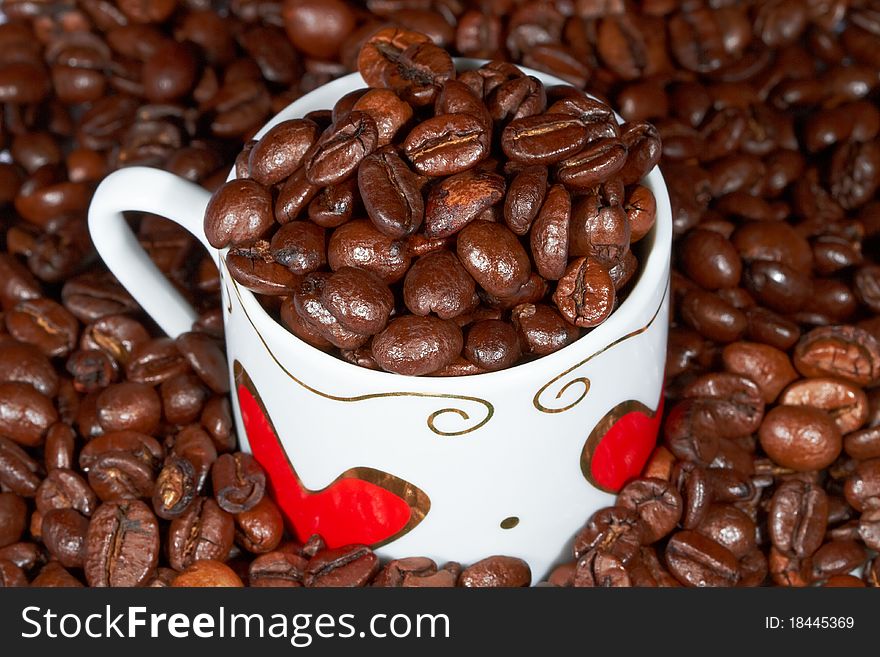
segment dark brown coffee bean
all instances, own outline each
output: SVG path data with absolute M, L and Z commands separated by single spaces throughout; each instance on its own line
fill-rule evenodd
M 454 253 L 446 250 L 439 250 L 420 257 L 407 272 L 403 287 L 403 298 L 407 307 L 413 314 L 423 316 L 432 312 L 442 319 L 450 319 L 460 316 L 472 307 L 476 289 L 474 280 L 463 266 Z
M 414 105 L 421 106 L 433 102 L 437 91 L 447 79 L 454 77 L 454 68 L 450 55 L 436 46 L 423 34 L 388 26 L 375 32 L 363 46 L 358 57 L 357 68 L 369 86 L 390 88 L 404 100 Z
M 815 329 L 802 337 L 794 351 L 794 365 L 805 376 L 837 376 L 851 381 L 860 386 L 870 385 L 880 380 L 880 343 L 868 332 L 853 326 L 830 326 Z
M 553 295 L 553 299 L 562 316 L 573 325 L 586 328 L 596 326 L 607 318 L 613 310 L 615 299 L 615 291 L 613 282 L 606 268 L 594 259 L 581 257 L 570 262 Z
M 386 325 L 394 306 L 394 297 L 387 285 L 376 275 L 366 270 L 349 267 L 341 267 L 325 281 L 321 290 L 321 302 L 325 307 L 345 329 L 364 335 L 373 335 L 380 332 Z
M 215 393 L 224 394 L 229 391 L 229 375 L 225 354 L 216 340 L 203 333 L 195 332 L 189 332 L 179 335 L 176 339 L 177 347 L 185 357 L 193 370 L 206 385 Z
M 818 470 L 831 464 L 840 453 L 842 446 L 840 431 L 830 416 L 823 410 L 806 406 L 777 406 L 766 415 L 761 425 L 759 436 L 762 448 L 778 464 L 800 471 Z
M 138 500 L 128 500 L 119 502 L 108 502 L 99 507 L 90 521 L 86 537 L 84 568 L 86 578 L 90 586 L 137 586 L 145 584 L 157 566 L 159 554 L 159 528 L 155 517 L 146 504 Z
M 530 239 L 532 256 L 539 274 L 547 280 L 559 280 L 564 275 L 568 259 L 569 229 L 571 218 L 571 197 L 562 185 L 554 185 L 549 189 L 545 200 L 530 232 Z
M 188 370 L 188 364 L 172 339 L 168 338 L 156 338 L 152 340 L 133 344 L 129 356 L 120 359 L 125 365 L 127 378 L 132 382 L 141 383 L 151 386 L 161 383 Z M 120 352 L 124 356 L 128 350 L 128 341 L 123 337 L 110 337 L 103 333 L 95 333 L 95 341 L 104 344 L 115 352 Z
M 429 238 L 447 237 L 457 233 L 504 197 L 505 183 L 503 177 L 495 173 L 467 171 L 447 178 L 432 188 L 428 194 L 425 210 L 425 235 Z
M 832 541 L 823 545 L 812 557 L 812 572 L 814 579 L 819 580 L 826 579 L 833 576 L 846 574 L 865 563 L 867 556 L 865 548 L 855 541 Z
M 336 229 L 331 236 L 328 245 L 327 256 L 330 267 L 335 271 L 344 266 L 354 267 L 364 269 L 373 273 L 390 285 L 403 278 L 410 264 L 410 257 L 403 242 L 391 238 L 381 233 L 369 220 L 361 219 L 349 222 Z
M 745 559 L 756 550 L 756 525 L 747 514 L 730 504 L 713 504 L 708 509 L 705 516 L 695 530 L 726 548 L 739 560 Z
M 382 369 L 395 373 L 418 376 L 432 373 L 449 364 L 461 353 L 463 342 L 461 331 L 455 323 L 429 315 L 422 317 L 413 315 L 400 317 L 391 321 L 386 329 L 375 337 L 372 344 L 373 357 Z
M 342 349 L 356 349 L 367 342 L 369 335 L 355 332 L 344 327 L 333 313 L 328 309 L 323 300 L 323 291 L 332 274 L 318 272 L 309 275 L 303 280 L 293 297 L 295 312 L 310 328 L 335 346 Z M 376 307 L 371 318 L 377 321 Z M 344 303 L 337 298 L 341 310 Z M 343 282 L 348 279 L 348 275 L 344 274 Z M 354 268 L 340 268 L 347 271 Z
M 575 587 L 628 587 L 632 585 L 629 573 L 621 560 L 607 551 L 594 549 L 589 551 L 578 560 L 572 584 Z
M 465 268 L 482 288 L 491 294 L 502 297 L 514 294 L 528 279 L 531 272 L 531 267 L 528 256 L 514 234 L 504 226 L 496 223 L 474 222 L 465 227 L 459 234 L 457 242 L 457 253 Z
M 577 191 L 585 191 L 608 180 L 620 171 L 626 162 L 627 153 L 626 146 L 620 141 L 613 139 L 599 139 L 592 142 L 579 152 L 559 162 L 556 173 L 557 179 L 571 189 Z
M 42 541 L 50 553 L 54 557 L 64 566 L 68 568 L 77 568 L 83 565 L 86 553 L 86 535 L 89 525 L 89 520 L 72 508 L 54 509 L 45 514 L 42 521 Z
M 720 372 L 703 375 L 695 379 L 682 390 L 682 397 L 693 399 L 710 399 L 714 401 L 712 405 L 713 413 L 726 428 L 722 433 L 726 436 L 734 437 L 752 434 L 757 431 L 764 414 L 765 404 L 759 387 L 749 379 L 731 373 Z
M 307 119 L 292 119 L 280 123 L 271 128 L 254 146 L 250 151 L 248 168 L 250 177 L 262 185 L 270 186 L 284 181 L 300 167 L 308 151 L 317 140 L 319 133 L 318 125 Z
M 30 447 L 38 446 L 42 444 L 50 426 L 58 419 L 57 412 L 51 400 L 26 383 L 12 382 L 8 383 L 0 383 L 0 433 L 22 445 Z
M 227 253 L 225 259 L 225 264 L 231 275 L 239 284 L 254 292 L 271 296 L 286 296 L 291 294 L 296 288 L 300 282 L 300 277 L 289 269 L 274 261 L 271 256 L 269 243 L 260 240 L 256 246 L 248 248 L 243 247 L 230 249 Z
M 547 188 L 548 170 L 544 167 L 527 167 L 516 174 L 510 182 L 504 204 L 504 218 L 508 227 L 517 235 L 526 235 L 543 205 Z
M 843 435 L 847 434 L 861 427 L 868 417 L 868 400 L 863 391 L 855 385 L 844 380 L 820 377 L 822 378 L 803 379 L 793 383 L 779 396 L 779 403 L 784 405 L 809 406 L 821 409 L 829 413 Z
M 21 301 L 5 316 L 6 328 L 13 337 L 20 341 L 34 345 L 48 357 L 65 357 L 74 349 L 79 331 L 78 323 L 71 313 L 60 304 L 48 298 Z
M 728 549 L 699 533 L 687 530 L 683 530 L 673 535 L 666 547 L 666 560 L 672 574 L 684 585 L 694 587 L 717 586 L 734 586 L 740 577 L 736 558 Z
M 593 514 L 585 526 L 575 537 L 573 550 L 575 558 L 579 559 L 592 550 L 600 550 L 611 554 L 616 557 L 625 565 L 635 557 L 644 538 L 644 525 L 636 510 L 620 506 L 603 508 Z
M 692 280 L 705 289 L 712 290 L 737 286 L 742 270 L 740 258 L 732 244 L 721 235 L 713 231 L 696 229 L 688 232 L 681 247 L 680 256 L 683 270 Z
M 259 587 L 302 587 L 308 560 L 301 556 L 282 550 L 275 550 L 259 556 L 251 562 L 248 571 L 248 582 L 250 586 Z
M 316 143 L 314 154 L 309 157 L 305 164 L 307 178 L 310 183 L 323 186 L 341 183 L 353 173 L 364 158 L 374 151 L 378 144 L 378 130 L 375 122 L 371 116 L 362 112 L 351 112 L 342 123 L 333 125 Z
M 510 367 L 517 362 L 521 354 L 521 350 L 517 333 L 513 326 L 509 323 L 501 320 L 483 320 L 472 324 L 469 328 L 464 347 L 464 356 L 471 362 L 486 371 L 494 371 Z
M 413 114 L 413 108 L 392 91 L 387 89 L 370 89 L 355 102 L 351 110 L 363 112 L 371 116 L 377 125 L 378 135 L 378 147 L 383 147 L 391 143 L 401 128 L 409 122 Z
M 214 462 L 211 473 L 214 495 L 220 507 L 229 513 L 236 514 L 251 509 L 258 503 L 265 493 L 266 481 L 265 473 L 260 465 L 248 454 L 237 452 L 233 454 L 225 454 L 221 456 Z
M 428 176 L 447 176 L 467 170 L 488 157 L 490 146 L 490 134 L 484 124 L 477 118 L 467 114 L 444 114 L 425 120 L 410 131 L 403 143 L 404 152 L 417 171 Z
M 31 587 L 72 588 L 82 588 L 84 585 L 57 561 L 52 561 L 42 568 L 39 574 L 31 581 Z
M 206 210 L 204 225 L 205 234 L 210 244 L 216 248 L 223 248 L 229 245 L 249 245 L 266 234 L 273 225 L 272 197 L 268 189 L 254 180 L 231 180 L 215 192 L 210 201 Z
M 167 552 L 170 565 L 178 571 L 183 571 L 199 560 L 208 559 L 225 560 L 233 544 L 235 527 L 232 515 L 221 509 L 212 498 L 197 498 L 185 511 L 182 515 L 172 520 L 168 532 Z
M 419 177 L 407 166 L 396 150 L 385 148 L 366 157 L 358 169 L 358 186 L 367 214 L 378 230 L 392 238 L 402 238 L 418 230 L 424 218 L 425 205 L 421 194 Z
M 769 345 L 783 351 L 788 349 L 796 343 L 800 336 L 800 330 L 797 324 L 771 311 L 758 307 L 746 309 L 748 325 L 746 335 L 752 341 Z
M 772 498 L 768 523 L 769 534 L 774 546 L 782 552 L 792 554 L 802 558 L 812 555 L 822 543 L 827 525 L 829 513 L 829 500 L 825 492 L 818 486 L 809 482 L 790 479 L 779 485 Z
M 146 434 L 155 433 L 161 419 L 161 401 L 155 390 L 146 384 L 130 382 L 122 382 L 108 387 L 99 394 L 96 401 L 96 408 L 99 422 L 105 431 L 121 431 L 128 430 Z
M 616 187 L 621 193 L 618 198 L 612 198 L 612 187 L 608 186 L 602 196 L 595 193 L 584 196 L 573 205 L 569 248 L 572 256 L 588 256 L 599 261 L 603 265 L 609 268 L 618 263 L 629 249 L 631 232 L 626 213 L 622 206 L 622 188 Z
M 21 496 L 8 492 L 0 492 L 0 547 L 5 547 L 19 541 L 23 534 L 28 518 L 28 511 L 26 503 Z
M 619 491 L 617 502 L 618 506 L 631 509 L 637 513 L 641 521 L 643 541 L 647 543 L 652 543 L 672 531 L 680 520 L 682 511 L 682 501 L 680 495 L 669 482 L 657 479 L 644 478 L 631 481 Z
M 0 434 L 0 483 L 3 487 L 4 492 L 10 491 L 24 497 L 34 497 L 41 483 L 40 475 L 41 469 L 39 463 L 30 457 L 19 445 Z
M 875 426 L 870 428 L 859 431 L 852 432 L 844 437 L 844 450 L 850 457 L 862 460 L 880 458 L 880 427 Z
M 23 570 L 12 562 L 6 559 L 0 559 L 0 588 L 28 587 L 28 581 Z
M 52 398 L 58 392 L 59 380 L 58 375 L 45 355 L 36 346 L 14 340 L 7 340 L 0 343 L 0 382 L 4 383 L 15 382 L 27 383 L 34 387 L 40 393 Z
M 98 505 L 98 501 L 94 492 L 80 475 L 75 471 L 65 468 L 58 468 L 49 472 L 47 476 L 40 485 L 35 498 L 37 510 L 45 516 L 50 511 L 55 509 L 72 508 L 86 516 L 91 516 Z
M 477 562 L 462 571 L 459 582 L 462 587 L 521 587 L 528 586 L 531 581 L 531 570 L 526 562 L 518 558 L 502 556 L 492 556 Z
M 194 465 L 189 461 L 176 455 L 170 455 L 166 459 L 164 464 L 157 477 L 152 496 L 152 506 L 158 517 L 168 520 L 181 516 L 197 494 L 197 476 Z
M 659 162 L 661 154 L 661 140 L 658 130 L 651 124 L 646 122 L 626 123 L 622 128 L 621 138 L 627 150 L 626 160 L 618 175 L 625 185 L 631 185 L 637 183 L 650 173 Z
M 787 385 L 798 378 L 789 358 L 784 352 L 771 346 L 755 343 L 739 342 L 726 346 L 722 354 L 725 369 L 729 371 L 752 380 L 761 390 L 765 402 L 769 403 L 773 402 Z
M 202 409 L 210 394 L 208 390 L 202 383 L 200 378 L 191 373 L 185 373 L 171 378 L 161 384 L 160 391 L 163 413 L 167 421 L 173 424 L 182 425 L 197 421 Z
M 274 218 L 280 224 L 285 224 L 298 218 L 303 210 L 307 208 L 322 188 L 318 185 L 313 184 L 307 179 L 305 167 L 301 167 L 288 178 L 280 188 L 274 209 Z
M 581 150 L 587 144 L 588 132 L 580 120 L 569 115 L 547 113 L 518 119 L 508 124 L 502 133 L 501 144 L 506 155 L 515 161 L 531 164 L 549 165 L 559 162 Z
M 511 312 L 511 320 L 519 335 L 523 345 L 523 352 L 538 355 L 545 355 L 561 349 L 576 340 L 579 335 L 579 330 L 568 322 L 553 308 L 547 305 L 526 303 L 515 307 Z
M 365 546 L 351 545 L 334 549 L 323 550 L 311 558 L 308 563 L 304 580 L 306 587 L 357 587 L 366 586 L 379 569 L 379 561 L 375 554 Z
M 844 491 L 847 502 L 855 509 L 860 512 L 880 505 L 880 459 L 870 459 L 858 463 L 855 467 L 854 472 L 845 480 Z
M 194 562 L 189 566 L 172 581 L 171 586 L 188 588 L 199 587 L 243 587 L 243 582 L 234 570 L 219 560 L 203 559 Z
M 277 506 L 268 496 L 264 496 L 253 508 L 235 515 L 235 538 L 237 543 L 245 549 L 252 553 L 259 554 L 270 552 L 277 548 L 283 537 L 284 529 L 284 522 L 280 511 Z

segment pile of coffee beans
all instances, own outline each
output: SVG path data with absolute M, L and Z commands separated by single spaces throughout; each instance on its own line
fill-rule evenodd
M 360 51 L 358 67 L 369 87 L 347 93 L 329 110 L 282 122 L 244 148 L 237 161 L 236 179 L 218 188 L 208 205 L 203 228 L 213 247 L 229 248 L 224 259 L 233 278 L 245 287 L 268 298 L 264 302 L 291 332 L 310 344 L 359 365 L 406 375 L 457 375 L 496 371 L 562 348 L 610 316 L 639 265 L 629 246 L 643 237 L 654 225 L 656 204 L 651 190 L 639 183 L 661 158 L 657 130 L 645 121 L 618 125 L 611 107 L 566 84 L 548 88 L 509 63 L 498 61 L 456 75 L 451 56 L 421 33 L 388 26 L 371 35 Z
M 49 3 L 6 0 L 0 42 L 0 584 L 50 586 L 121 584 L 238 585 L 523 586 L 531 580 L 526 564 L 498 555 L 465 567 L 417 557 L 382 563 L 364 546 L 327 549 L 318 536 L 302 544 L 287 534 L 258 464 L 237 451 L 223 358 L 218 271 L 190 236 L 157 216 L 131 215 L 139 239 L 159 267 L 202 314 L 192 332 L 172 340 L 162 335 L 96 258 L 84 224 L 93 187 L 112 169 L 133 164 L 160 166 L 216 191 L 243 147 L 270 115 L 322 83 L 356 69 L 362 45 L 381 28 L 418 31 L 452 54 L 515 62 L 551 73 L 610 102 L 629 123 L 651 122 L 664 142 L 661 164 L 674 205 L 675 267 L 663 437 L 640 478 L 626 485 L 613 506 L 593 514 L 576 536 L 571 561 L 556 568 L 547 584 L 585 586 L 880 586 L 880 161 L 880 63 L 878 7 L 870 0 L 679 2 L 460 0 L 232 0 L 219 12 L 203 0 L 59 0 Z M 433 104 L 406 97 L 415 117 L 429 118 Z M 397 99 L 394 77 L 381 73 L 389 90 Z M 332 120 L 332 112 L 311 119 L 320 127 Z M 440 315 L 433 298 L 421 310 Z

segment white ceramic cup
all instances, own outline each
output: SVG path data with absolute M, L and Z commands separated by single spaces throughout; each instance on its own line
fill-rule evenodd
M 202 188 L 162 170 L 134 167 L 113 172 L 97 188 L 88 214 L 94 244 L 112 272 L 171 337 L 189 330 L 197 314 L 148 259 L 120 213 L 131 210 L 158 214 L 177 222 L 200 240 L 220 268 L 226 339 L 237 429 L 242 449 L 252 452 L 265 469 L 292 531 L 303 540 L 318 531 L 331 547 L 355 542 L 372 545 L 382 557 L 428 556 L 440 563 L 451 559 L 467 564 L 491 555 L 513 555 L 529 562 L 534 582 L 547 576 L 554 564 L 570 557 L 571 539 L 593 511 L 614 501 L 612 492 L 640 471 L 656 441 L 665 360 L 672 223 L 668 192 L 657 168 L 646 179 L 657 200 L 657 224 L 635 249 L 641 263 L 637 281 L 609 319 L 576 342 L 548 356 L 499 372 L 452 378 L 403 376 L 361 368 L 308 346 L 271 318 L 250 292 L 231 279 L 221 252 L 209 246 L 203 232 L 203 217 L 210 194 Z M 332 106 L 346 92 L 366 85 L 358 73 L 331 82 L 297 100 L 263 126 L 258 138 L 279 122 Z M 565 83 L 549 75 L 522 69 L 549 85 Z M 456 60 L 459 71 L 479 66 L 479 60 Z

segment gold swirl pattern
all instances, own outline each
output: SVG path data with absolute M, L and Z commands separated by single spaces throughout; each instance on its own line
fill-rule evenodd
M 442 416 L 451 414 L 458 417 L 466 423 L 471 421 L 471 415 L 461 408 L 453 407 L 442 408 L 431 413 L 426 420 L 428 428 L 435 434 L 445 437 L 454 437 L 464 435 L 478 430 L 490 421 L 494 414 L 494 406 L 488 401 L 480 398 L 463 395 L 440 393 L 429 393 L 406 391 L 364 394 L 350 397 L 335 395 L 321 391 L 309 385 L 296 376 L 283 365 L 271 350 L 249 314 L 243 302 L 237 282 L 230 276 L 229 278 L 246 318 L 253 328 L 257 336 L 271 358 L 287 376 L 301 387 L 314 394 L 328 400 L 347 403 L 353 403 L 377 399 L 400 397 L 409 397 L 431 399 L 443 399 L 482 405 L 485 409 L 485 416 L 472 426 L 450 431 L 444 430 L 436 425 L 436 420 Z
M 588 394 L 590 387 L 590 380 L 586 377 L 581 376 L 567 381 L 557 392 L 554 399 L 559 400 L 572 385 L 579 384 L 582 388 L 581 394 L 573 401 L 561 407 L 553 408 L 542 403 L 541 398 L 548 389 L 562 379 L 601 354 L 625 341 L 646 331 L 651 327 L 658 316 L 662 308 L 669 290 L 669 279 L 666 285 L 658 307 L 646 325 L 627 334 L 610 343 L 601 349 L 567 369 L 552 379 L 538 390 L 533 399 L 533 404 L 538 411 L 550 414 L 566 412 L 580 403 Z

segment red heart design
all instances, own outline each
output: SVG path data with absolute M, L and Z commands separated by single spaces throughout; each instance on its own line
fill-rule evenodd
M 312 535 L 319 534 L 330 548 L 351 544 L 375 546 L 386 543 L 408 532 L 422 520 L 430 507 L 430 500 L 421 490 L 399 478 L 372 468 L 361 467 L 348 470 L 321 491 L 311 491 L 303 485 L 280 443 L 276 432 L 249 377 L 236 361 L 237 394 L 243 422 L 253 456 L 266 471 L 270 489 L 299 540 L 304 542 Z
M 592 484 L 608 492 L 617 492 L 630 480 L 641 473 L 655 446 L 662 418 L 663 404 L 663 391 L 655 411 L 636 401 L 628 400 L 617 405 L 601 419 L 584 444 L 581 459 L 581 468 L 584 475 Z

